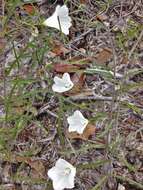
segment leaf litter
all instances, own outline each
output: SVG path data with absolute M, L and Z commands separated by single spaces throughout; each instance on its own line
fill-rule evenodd
M 37 190 L 52 189 L 50 181 L 46 175 L 47 170 L 53 166 L 61 155 L 67 160 L 76 166 L 86 165 L 86 169 L 77 175 L 75 186 L 75 190 L 91 190 L 97 187 L 104 190 L 117 187 L 117 189 L 135 190 L 142 189 L 142 93 L 142 76 L 141 72 L 133 72 L 130 75 L 129 71 L 142 70 L 142 66 L 141 40 L 138 40 L 142 29 L 141 22 L 143 8 L 141 1 L 126 1 L 121 2 L 113 1 L 108 4 L 104 1 L 68 1 L 67 5 L 70 11 L 70 15 L 73 21 L 69 36 L 65 38 L 57 31 L 50 28 L 45 28 L 39 23 L 45 19 L 51 16 L 59 2 L 42 0 L 32 3 L 23 0 L 24 4 L 15 5 L 12 1 L 6 2 L 4 14 L 9 16 L 3 30 L 0 47 L 1 62 L 0 105 L 1 112 L 0 127 L 0 152 L 1 157 L 0 168 L 1 173 L 0 178 L 1 184 L 0 188 L 8 189 Z M 82 109 L 85 116 L 89 117 L 92 124 L 89 124 L 82 135 L 67 133 L 65 114 L 70 113 L 78 108 Z M 75 87 L 68 92 L 63 94 L 62 97 L 51 92 L 52 79 L 55 75 L 69 72 Z M 31 36 L 31 32 L 36 26 L 38 29 L 38 36 L 29 40 Z M 96 160 L 110 161 L 111 165 L 108 163 L 99 165 L 95 164 Z M 116 73 L 126 77 L 116 77 Z M 93 72 L 89 73 L 85 72 L 88 69 Z M 14 11 L 9 14 L 9 8 Z M 127 55 L 132 52 L 131 58 Z M 113 177 L 107 178 L 108 174 Z M 124 85 L 125 90 L 121 91 Z M 134 91 L 134 86 L 138 86 Z M 67 153 L 72 151 L 72 155 Z M 116 85 L 120 87 L 115 89 Z M 67 154 L 61 154 L 62 151 Z M 3 15 L 3 22 L 5 22 Z

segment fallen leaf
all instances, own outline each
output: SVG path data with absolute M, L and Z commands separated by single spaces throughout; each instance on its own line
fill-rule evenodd
M 75 73 L 72 77 L 71 77 L 73 82 L 76 87 L 78 87 L 78 89 L 82 88 L 84 84 L 85 80 L 85 73 L 84 75 L 83 71 Z
M 66 64 L 68 63 L 62 64 L 64 63 L 59 63 L 55 64 L 53 69 L 57 72 L 62 73 L 68 72 L 69 73 L 73 73 L 79 71 L 77 70 L 85 69 L 89 66 L 89 62 L 90 64 L 93 60 L 93 58 L 92 57 L 82 58 L 78 56 L 76 56 L 74 57 L 70 59 L 69 59 L 65 61 L 70 63 Z
M 79 134 L 75 132 L 68 132 L 67 130 L 67 136 L 71 139 L 78 139 L 87 140 L 90 136 L 94 134 L 96 130 L 96 127 L 94 125 L 90 124 L 88 124 L 85 129 L 83 133 L 84 134 Z
M 112 57 L 112 50 L 108 48 L 105 48 L 97 54 L 95 55 L 96 63 L 99 64 L 103 64 L 110 60 Z
M 85 80 L 85 73 L 84 75 L 83 71 L 75 73 L 74 73 L 72 77 L 71 78 L 71 79 L 74 84 L 73 88 L 67 92 L 64 93 L 64 95 L 69 96 L 71 96 L 79 93 L 83 87 Z
M 88 124 L 83 133 L 84 134 L 79 134 L 75 132 L 67 132 L 68 137 L 72 139 L 80 139 L 87 140 L 90 136 L 94 134 L 96 129 L 94 125 Z
M 22 8 L 23 8 L 23 10 L 27 12 L 29 14 L 33 14 L 37 11 L 35 10 L 38 10 L 38 6 L 34 4 L 24 4 Z
M 65 73 L 66 72 L 71 73 L 75 72 L 80 69 L 80 65 L 70 64 L 55 64 L 54 66 L 54 70 L 57 72 L 61 73 Z
M 51 51 L 54 56 L 55 53 L 55 56 L 61 56 L 66 54 L 70 52 L 70 50 L 66 48 L 65 48 L 63 44 L 57 40 L 53 40 L 49 43 L 52 45 L 52 50 Z
M 42 161 L 40 160 L 28 160 L 28 162 L 27 162 L 31 167 L 32 168 L 41 175 L 41 177 L 45 176 L 45 166 L 44 166 Z

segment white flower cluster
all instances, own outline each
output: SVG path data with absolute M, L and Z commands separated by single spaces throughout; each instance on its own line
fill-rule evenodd
M 55 166 L 48 171 L 48 175 L 51 180 L 52 178 L 53 184 L 53 186 L 54 190 L 62 190 L 66 188 L 68 188 L 70 189 L 74 187 L 74 180 L 76 173 L 76 168 L 66 161 L 60 158 L 56 163 Z M 70 132 L 77 132 L 78 134 L 82 134 L 88 123 L 88 119 L 85 118 L 79 110 L 76 110 L 73 114 L 67 118 L 67 121 L 69 125 L 68 130 Z M 52 90 L 55 92 L 62 93 L 68 91 L 73 88 L 74 85 L 70 78 L 70 76 L 68 73 L 64 73 L 62 77 L 63 78 L 60 78 L 56 76 L 54 78 L 54 83 L 52 87 Z
M 62 190 L 66 188 L 70 188 L 68 189 L 74 188 L 74 180 L 76 173 L 76 168 L 70 164 L 70 163 L 63 159 L 59 158 L 55 164 L 55 166 L 51 168 L 48 172 L 49 179 L 50 178 L 53 182 L 53 186 L 54 190 Z M 69 11 L 66 5 L 61 6 L 59 4 L 52 16 L 45 20 L 43 24 L 47 26 L 55 28 L 67 35 L 69 34 L 69 29 L 71 26 L 71 19 L 68 14 L 69 14 Z M 68 130 L 70 132 L 77 132 L 78 134 L 82 134 L 88 123 L 88 121 L 82 114 L 79 110 L 76 110 L 73 114 L 67 118 L 67 121 L 69 125 Z M 53 92 L 63 93 L 68 91 L 72 89 L 74 85 L 68 73 L 64 73 L 62 77 L 63 78 L 61 78 L 57 76 L 54 77 L 54 83 L 52 87 Z

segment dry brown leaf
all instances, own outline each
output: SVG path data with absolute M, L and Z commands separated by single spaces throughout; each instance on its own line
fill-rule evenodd
M 85 129 L 83 133 L 84 134 L 79 134 L 76 132 L 68 132 L 67 130 L 67 136 L 71 139 L 78 139 L 87 140 L 91 135 L 95 134 L 96 128 L 94 125 L 90 124 L 88 124 Z
M 81 69 L 84 69 L 88 67 L 89 66 L 89 62 L 90 63 L 95 59 L 91 57 L 84 58 L 78 57 L 80 56 L 76 56 L 70 59 L 66 60 L 66 62 L 70 62 L 69 64 L 65 63 L 66 64 L 60 63 L 55 64 L 53 69 L 57 72 L 62 73 L 68 72 L 69 73 L 73 73 Z
M 50 42 L 52 46 L 52 50 L 51 51 L 54 56 L 55 53 L 55 56 L 61 56 L 66 54 L 70 52 L 70 50 L 64 47 L 64 45 L 60 42 L 56 40 L 53 40 Z
M 39 174 L 40 174 L 41 177 L 45 177 L 45 166 L 44 166 L 42 161 L 40 160 L 29 160 L 28 164 L 32 167 L 30 168 L 32 168 Z
M 54 66 L 54 70 L 57 72 L 62 73 L 69 72 L 67 73 L 72 73 L 78 71 L 80 69 L 80 65 L 70 64 L 56 64 Z
M 104 48 L 104 49 L 97 54 L 96 53 L 95 59 L 96 57 L 96 63 L 99 64 L 103 64 L 110 60 L 112 57 L 112 50 L 108 48 Z
M 26 4 L 21 7 L 25 10 L 23 11 L 25 11 L 29 14 L 34 14 L 37 9 L 38 11 L 38 6 L 35 4 Z
M 76 72 L 78 73 L 74 73 L 74 74 L 71 78 L 72 82 L 74 83 L 74 87 L 69 91 L 64 93 L 64 95 L 69 96 L 71 96 L 79 93 L 83 87 L 85 80 L 85 74 L 82 72 Z

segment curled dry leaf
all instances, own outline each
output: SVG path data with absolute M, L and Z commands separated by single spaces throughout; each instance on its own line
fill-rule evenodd
M 112 57 L 112 50 L 108 48 L 105 48 L 97 54 L 96 55 L 95 57 L 97 65 L 98 64 L 103 64 L 110 60 Z
M 71 139 L 80 139 L 85 140 L 89 139 L 90 136 L 94 134 L 95 134 L 96 129 L 95 125 L 89 124 L 88 124 L 82 134 L 79 134 L 75 132 L 67 132 L 69 131 L 66 132 L 68 137 Z

